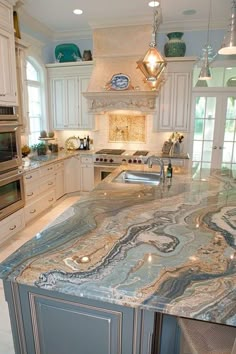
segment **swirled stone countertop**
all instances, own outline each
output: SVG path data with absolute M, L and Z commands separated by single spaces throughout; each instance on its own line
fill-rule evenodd
M 167 181 L 159 186 L 133 185 L 112 182 L 116 174 L 127 166 L 120 167 L 99 184 L 97 188 L 67 210 L 43 230 L 4 261 L 0 266 L 0 276 L 5 279 L 28 285 L 69 294 L 128 306 L 144 308 L 170 314 L 236 326 L 236 181 L 229 175 L 223 175 L 217 170 L 210 176 L 206 174 L 197 175 L 193 178 L 191 174 L 174 175 L 171 183 Z M 133 169 L 146 170 L 147 166 L 128 166 Z

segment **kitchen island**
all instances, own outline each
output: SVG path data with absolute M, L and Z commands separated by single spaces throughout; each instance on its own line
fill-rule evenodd
M 148 171 L 147 165 L 133 166 L 122 165 L 98 185 L 96 189 L 76 203 L 8 258 L 0 266 L 0 274 L 4 281 L 5 292 L 9 307 L 16 353 L 27 354 L 41 353 L 116 354 L 148 354 L 160 345 L 156 340 L 160 331 L 160 314 L 164 314 L 165 318 L 184 317 L 232 326 L 236 326 L 235 247 L 235 239 L 236 181 L 232 177 L 230 172 L 213 171 L 210 175 L 205 171 L 175 175 L 171 181 L 166 179 L 164 183 L 154 186 L 139 184 L 114 183 L 114 177 L 124 169 Z M 175 340 L 171 352 L 161 348 L 161 353 L 170 354 L 178 353 L 178 339 Z M 163 330 L 162 337 L 168 338 L 168 331 Z M 153 166 L 154 171 L 159 167 Z

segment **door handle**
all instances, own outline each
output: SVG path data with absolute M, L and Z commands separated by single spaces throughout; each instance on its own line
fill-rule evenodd
M 221 150 L 225 148 L 222 146 L 219 147 L 220 151 Z
M 213 149 L 217 149 L 217 146 L 213 146 Z

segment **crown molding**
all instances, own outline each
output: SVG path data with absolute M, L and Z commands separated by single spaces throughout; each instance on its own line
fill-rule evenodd
M 77 30 L 79 31 L 63 31 L 65 32 L 59 31 L 61 32 L 57 31 L 52 32 L 52 37 L 50 38 L 54 41 L 60 40 L 63 39 L 67 39 L 71 40 L 72 38 L 75 39 L 92 39 L 92 29 L 82 28 L 81 28 Z

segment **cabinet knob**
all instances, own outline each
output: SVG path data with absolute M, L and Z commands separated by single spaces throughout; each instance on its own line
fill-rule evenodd
M 14 225 L 14 226 L 9 228 L 10 231 L 14 230 L 16 227 L 16 225 Z
M 36 212 L 36 209 L 34 209 L 29 212 L 32 214 Z

